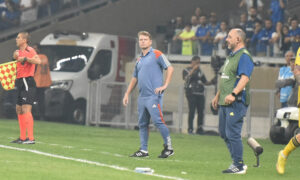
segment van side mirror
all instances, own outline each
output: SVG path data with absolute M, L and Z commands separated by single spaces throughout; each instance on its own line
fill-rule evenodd
M 92 64 L 91 65 L 88 70 L 88 78 L 92 80 L 96 80 L 101 78 L 101 77 L 106 75 L 109 74 L 111 67 L 112 52 L 108 50 L 100 50 L 97 54 Z
M 100 79 L 101 72 L 100 72 L 99 68 L 93 67 L 89 69 L 88 72 L 88 78 L 92 80 L 95 80 Z

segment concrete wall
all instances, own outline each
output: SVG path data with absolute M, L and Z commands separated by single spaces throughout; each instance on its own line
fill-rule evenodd
M 184 84 L 182 77 L 182 73 L 183 69 L 187 67 L 187 64 L 173 64 L 174 69 L 174 73 L 170 84 L 168 88 L 164 97 L 164 101 L 168 105 L 164 106 L 164 110 L 169 111 L 178 111 L 178 101 L 179 87 Z M 255 67 L 252 75 L 251 82 L 251 89 L 262 89 L 275 90 L 275 81 L 277 81 L 279 68 L 275 67 L 267 67 L 261 66 L 263 67 Z M 260 115 L 264 116 L 268 115 L 269 101 L 269 96 L 265 93 L 254 93 L 251 100 L 252 106 L 252 111 L 254 111 Z M 211 80 L 214 76 L 213 70 L 209 64 L 201 64 L 200 67 L 206 76 L 207 80 Z M 207 94 L 206 98 L 207 104 L 207 109 L 208 114 L 210 112 L 209 107 L 209 103 L 212 99 L 214 95 L 214 87 L 210 85 L 207 89 Z M 134 67 L 134 63 L 128 63 L 126 67 L 126 83 L 131 79 Z M 185 103 L 184 107 L 184 111 L 187 112 L 187 104 Z
M 182 79 L 182 70 L 189 65 L 185 64 L 173 64 L 174 72 L 172 80 L 164 96 L 164 103 L 163 108 L 164 112 L 173 113 L 172 119 L 176 125 L 177 124 L 180 123 L 178 115 L 178 107 L 182 105 L 183 106 L 182 119 L 181 125 L 182 133 L 187 133 L 187 128 L 188 108 L 186 99 L 184 94 L 179 94 L 182 93 L 179 88 L 185 83 Z M 252 137 L 259 138 L 267 138 L 269 134 L 270 122 L 269 114 L 270 110 L 269 109 L 270 95 L 267 93 L 253 93 L 251 99 L 251 133 Z M 251 82 L 251 89 L 260 89 L 275 90 L 274 85 L 278 75 L 279 68 L 275 67 L 267 67 L 264 66 L 260 67 L 255 67 L 252 75 Z M 212 114 L 210 108 L 210 104 L 215 92 L 214 86 L 207 86 L 206 88 L 205 119 L 204 117 L 205 130 L 209 130 L 218 131 L 218 116 Z M 209 64 L 201 64 L 201 68 L 206 76 L 209 81 L 214 77 L 214 73 L 212 69 Z M 135 63 L 128 63 L 126 66 L 126 81 L 128 84 L 130 79 L 131 79 Z M 248 119 L 244 118 L 245 121 L 242 132 L 243 137 L 247 137 L 248 134 L 247 129 L 247 120 Z M 131 100 L 134 105 L 134 108 L 136 108 L 137 91 L 134 91 L 135 94 Z M 280 105 L 278 99 L 278 98 L 275 97 L 275 105 L 277 109 Z M 196 127 L 197 120 L 194 120 L 194 127 Z

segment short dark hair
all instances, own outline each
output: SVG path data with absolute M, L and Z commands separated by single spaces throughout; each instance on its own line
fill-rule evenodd
M 190 23 L 186 23 L 185 26 L 186 28 L 186 26 L 191 27 L 192 27 L 192 24 Z
M 197 56 L 193 56 L 191 60 L 192 61 L 196 61 L 202 59 L 200 57 L 196 55 Z
M 267 18 L 263 20 L 266 22 L 267 21 L 273 22 L 272 21 L 270 18 Z
M 26 40 L 28 44 L 30 40 L 30 36 L 29 33 L 24 31 L 25 32 L 19 32 L 19 34 L 21 34 L 23 39 L 27 39 Z

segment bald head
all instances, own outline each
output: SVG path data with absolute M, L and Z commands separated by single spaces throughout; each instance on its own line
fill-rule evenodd
M 285 58 L 287 66 L 288 65 L 290 65 L 290 62 L 292 58 L 294 58 L 295 55 L 293 51 L 287 51 L 285 54 Z
M 245 41 L 246 37 L 245 33 L 242 29 L 236 28 L 232 29 L 231 29 L 226 39 L 227 44 L 228 48 L 234 52 L 239 49 L 245 46 Z
M 246 39 L 246 34 L 245 33 L 242 29 L 236 28 L 231 30 L 234 30 L 238 37 L 242 39 L 241 40 L 243 41 L 244 44 Z

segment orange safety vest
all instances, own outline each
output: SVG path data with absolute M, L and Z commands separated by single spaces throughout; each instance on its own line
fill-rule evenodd
M 36 81 L 36 86 L 37 88 L 44 87 L 49 87 L 52 83 L 51 77 L 50 76 L 50 72 L 48 60 L 47 56 L 43 54 L 40 54 L 38 55 L 41 60 L 41 64 L 40 64 L 36 66 L 36 70 L 34 75 L 35 83 Z

